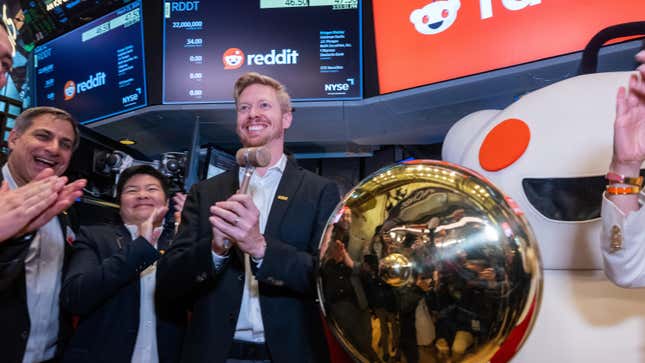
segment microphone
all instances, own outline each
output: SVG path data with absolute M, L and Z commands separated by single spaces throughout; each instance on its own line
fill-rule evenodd
M 259 147 L 248 147 L 239 149 L 236 154 L 236 160 L 240 167 L 245 167 L 245 172 L 240 187 L 240 193 L 245 194 L 247 193 L 248 188 L 251 177 L 257 167 L 265 167 L 270 163 L 271 155 L 269 151 L 266 147 L 261 146 Z

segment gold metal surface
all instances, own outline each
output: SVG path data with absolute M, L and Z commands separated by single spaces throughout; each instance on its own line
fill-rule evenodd
M 623 248 L 622 247 L 622 233 L 620 227 L 616 225 L 614 225 L 611 229 L 610 251 L 611 253 L 618 251 Z
M 334 211 L 320 244 L 320 265 L 317 288 L 321 309 L 333 333 L 356 361 L 393 363 L 488 362 L 494 357 L 511 357 L 528 336 L 539 310 L 542 287 L 542 271 L 537 244 L 529 225 L 515 204 L 488 181 L 474 172 L 447 162 L 421 160 L 389 166 L 368 177 L 346 195 Z

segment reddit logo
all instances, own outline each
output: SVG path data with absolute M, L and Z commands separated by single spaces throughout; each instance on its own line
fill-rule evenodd
M 222 60 L 224 65 L 224 69 L 237 69 L 241 67 L 244 63 L 245 56 L 242 50 L 235 48 L 229 48 L 223 53 Z
M 416 29 L 419 33 L 427 35 L 439 33 L 447 29 L 453 24 L 457 17 L 457 13 L 460 7 L 460 0 L 436 0 L 420 9 L 415 9 L 410 16 L 410 20 L 414 25 Z
M 70 100 L 75 97 L 76 91 L 76 85 L 74 81 L 70 80 L 65 83 L 64 88 L 64 100 L 66 101 Z

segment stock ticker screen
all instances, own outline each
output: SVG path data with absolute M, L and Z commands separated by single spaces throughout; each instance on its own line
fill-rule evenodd
M 34 95 L 34 105 L 39 106 L 52 106 L 61 108 L 69 112 L 80 122 L 85 124 L 147 105 L 143 43 L 143 21 L 140 1 L 135 1 L 125 6 L 42 45 L 38 46 L 34 51 L 35 78 Z
M 168 1 L 164 3 L 164 26 L 163 103 L 186 103 L 231 102 L 234 82 L 242 74 L 253 71 L 271 76 L 283 83 L 294 100 L 343 100 L 360 99 L 362 95 L 362 63 L 361 4 L 359 0 L 270 0 L 248 1 Z

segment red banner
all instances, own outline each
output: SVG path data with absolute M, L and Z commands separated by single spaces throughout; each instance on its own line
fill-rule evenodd
M 599 31 L 609 26 L 627 22 L 645 20 L 645 0 L 592 1 L 588 0 L 410 0 L 399 1 L 385 0 L 373 0 L 380 93 L 386 93 L 465 76 L 582 50 L 589 40 Z

